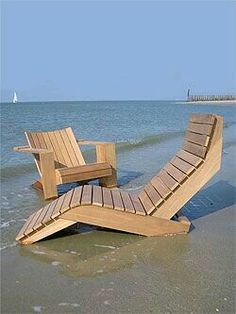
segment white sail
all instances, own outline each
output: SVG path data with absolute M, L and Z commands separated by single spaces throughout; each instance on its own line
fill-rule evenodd
M 17 103 L 18 101 L 16 92 L 14 92 L 13 99 L 12 103 L 13 101 L 13 103 Z

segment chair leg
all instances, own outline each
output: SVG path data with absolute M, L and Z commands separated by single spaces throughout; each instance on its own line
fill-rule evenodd
M 49 199 L 53 199 L 58 197 L 57 187 L 55 183 L 54 185 L 54 182 L 50 181 L 52 182 L 50 182 L 47 177 L 47 180 L 46 177 L 43 181 L 42 179 L 43 192 L 44 198 L 45 200 Z
M 112 188 L 117 187 L 117 177 L 116 170 L 114 169 L 112 169 L 112 175 L 108 177 L 100 178 L 99 181 L 99 185 L 105 187 Z
M 32 185 L 33 188 L 42 192 L 43 192 L 44 198 L 47 199 L 51 199 L 56 198 L 58 197 L 57 188 L 55 185 L 55 191 L 52 185 L 49 189 L 48 184 L 47 184 L 43 186 L 42 181 L 40 178 L 39 180 L 35 181 Z
M 113 187 L 117 187 L 117 182 L 116 163 L 116 159 L 115 144 L 113 143 L 102 143 L 104 144 L 100 144 L 96 145 L 96 148 L 97 162 L 108 162 L 112 167 L 112 174 L 111 176 L 99 179 L 99 184 L 102 186 L 111 188 Z

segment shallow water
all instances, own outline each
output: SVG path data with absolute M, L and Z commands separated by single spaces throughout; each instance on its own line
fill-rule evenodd
M 150 313 L 173 313 L 213 313 L 218 312 L 231 313 L 235 312 L 234 283 L 235 247 L 236 135 L 236 112 L 234 106 L 216 106 L 188 105 L 165 101 L 167 102 L 103 102 L 43 103 L 1 104 L 1 154 L 2 158 L 1 171 L 1 212 L 2 286 L 2 313 L 27 313 L 31 312 L 64 313 L 76 312 L 85 313 Z M 118 171 L 119 183 L 123 189 L 135 191 L 140 189 L 175 153 L 181 145 L 190 112 L 204 112 L 220 114 L 224 116 L 224 145 L 222 169 L 205 188 L 196 195 L 184 208 L 184 212 L 193 222 L 192 230 L 187 236 L 148 238 L 86 226 L 70 228 L 45 241 L 26 247 L 16 245 L 14 238 L 27 217 L 34 211 L 45 203 L 41 194 L 29 187 L 33 180 L 37 178 L 37 172 L 31 156 L 12 152 L 11 147 L 25 144 L 23 131 L 28 130 L 50 130 L 71 125 L 78 138 L 115 141 L 117 149 Z M 94 154 L 90 149 L 84 152 L 87 160 L 92 160 Z M 61 194 L 72 186 L 60 187 Z

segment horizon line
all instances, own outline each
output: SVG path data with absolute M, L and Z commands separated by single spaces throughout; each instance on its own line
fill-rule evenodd
M 20 103 L 42 103 L 59 102 L 126 102 L 131 101 L 129 102 L 142 101 L 146 101 L 150 102 L 159 101 L 184 101 L 187 99 L 105 99 L 101 100 L 43 100 L 25 101 L 18 101 L 15 105 L 19 104 Z M 7 103 L 5 104 L 11 103 L 12 105 L 12 101 L 0 101 L 1 104 Z

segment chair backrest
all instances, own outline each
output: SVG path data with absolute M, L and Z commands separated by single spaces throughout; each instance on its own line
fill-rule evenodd
M 215 116 L 211 114 L 195 114 L 190 116 L 190 118 L 188 127 L 186 131 L 185 136 L 183 147 L 183 151 L 184 150 L 192 154 L 202 158 L 205 159 L 207 151 L 209 150 L 211 140 L 213 133 L 216 120 Z
M 49 150 L 54 152 L 55 164 L 56 169 L 64 167 L 72 167 L 86 164 L 83 157 L 79 146 L 77 142 L 74 134 L 71 128 L 68 128 L 46 132 L 25 132 L 28 143 L 31 148 L 45 148 Z M 36 159 L 37 164 L 39 165 Z
M 190 118 L 188 127 L 186 131 L 183 146 L 182 148 L 171 161 L 164 166 L 160 171 L 144 188 L 140 193 L 139 197 L 147 213 L 151 214 L 156 207 L 163 203 L 166 198 L 170 197 L 175 189 L 186 181 L 191 174 L 204 162 L 211 145 L 211 140 L 214 133 L 216 122 L 216 116 L 209 114 L 193 114 Z

